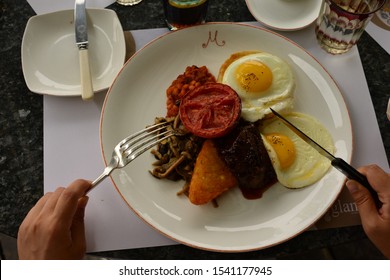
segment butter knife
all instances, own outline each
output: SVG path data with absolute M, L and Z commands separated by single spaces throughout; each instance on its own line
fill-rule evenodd
M 378 208 L 380 208 L 382 204 L 379 199 L 376 191 L 372 187 L 369 183 L 366 177 L 342 159 L 334 156 L 332 154 L 319 144 L 303 132 L 282 116 L 274 110 L 270 108 L 273 114 L 283 121 L 283 123 L 293 131 L 297 135 L 322 155 L 329 159 L 331 161 L 331 165 L 341 172 L 349 178 L 358 182 L 368 189 L 372 196 Z
M 74 15 L 75 31 L 76 44 L 79 50 L 80 75 L 81 81 L 81 95 L 83 100 L 87 100 L 92 99 L 94 95 L 93 90 L 91 74 L 90 69 L 88 49 L 88 44 L 87 21 L 85 4 L 85 0 L 76 0 L 75 3 Z

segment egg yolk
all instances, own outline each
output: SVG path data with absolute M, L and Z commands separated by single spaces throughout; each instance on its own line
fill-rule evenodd
M 236 70 L 236 81 L 246 92 L 253 93 L 261 92 L 267 90 L 271 86 L 273 77 L 272 73 L 269 67 L 259 61 L 254 60 L 250 60 L 243 63 L 238 66 Z
M 296 156 L 296 152 L 294 144 L 286 135 L 276 133 L 274 134 L 270 134 L 266 135 L 266 139 L 270 144 L 273 148 L 279 160 L 281 169 L 285 169 L 292 165 L 295 160 Z

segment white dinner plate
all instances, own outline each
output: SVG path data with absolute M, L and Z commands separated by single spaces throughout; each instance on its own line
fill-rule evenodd
M 65 10 L 31 17 L 27 23 L 22 42 L 22 67 L 25 80 L 28 87 L 33 93 L 63 96 L 81 96 L 80 70 L 78 49 L 75 42 L 74 10 Z M 94 93 L 108 88 L 124 64 L 126 51 L 123 30 L 119 20 L 115 12 L 107 9 L 87 9 L 87 17 L 90 66 Z
M 323 0 L 246 0 L 247 7 L 256 20 L 271 28 L 276 30 L 287 31 L 299 30 L 309 25 L 318 17 L 322 1 Z
M 291 41 L 271 31 L 243 24 L 225 23 L 211 23 L 189 28 L 166 34 L 151 42 L 133 56 L 125 65 L 109 90 L 103 106 L 100 131 L 102 153 L 106 164 L 109 162 L 113 148 L 120 140 L 154 122 L 155 116 L 166 116 L 166 95 L 165 91 L 172 81 L 190 65 L 205 66 L 216 76 L 220 66 L 232 53 L 245 50 L 260 50 L 272 53 L 284 59 L 291 67 L 296 80 L 295 103 L 295 110 L 314 116 L 327 128 L 333 137 L 336 148 L 336 155 L 350 162 L 352 153 L 352 136 L 350 119 L 343 97 L 334 81 L 324 68 L 303 49 Z M 156 179 L 147 172 L 152 169 L 153 157 L 148 151 L 124 168 L 113 172 L 112 177 L 115 186 L 124 200 L 137 215 L 156 230 L 178 242 L 194 247 L 214 251 L 234 252 L 254 250 L 269 247 L 294 237 L 312 225 L 323 215 L 336 199 L 342 188 L 345 178 L 339 171 L 332 169 L 317 183 L 309 187 L 296 190 L 288 189 L 277 183 L 265 192 L 262 198 L 255 200 L 245 200 L 238 188 L 230 190 L 218 199 L 219 207 L 215 208 L 211 205 L 198 206 L 192 205 L 186 197 L 176 195 L 183 185 L 183 181 L 177 182 Z

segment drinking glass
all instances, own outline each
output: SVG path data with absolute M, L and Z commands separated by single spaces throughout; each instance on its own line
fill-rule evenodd
M 164 9 L 165 19 L 167 25 L 170 30 L 176 30 L 185 27 L 203 23 L 205 22 L 208 5 L 208 0 L 162 0 Z
M 316 24 L 315 32 L 318 42 L 323 49 L 329 53 L 334 54 L 341 54 L 347 52 L 356 44 L 367 25 L 376 11 L 377 11 L 385 4 L 386 0 L 324 0 Z

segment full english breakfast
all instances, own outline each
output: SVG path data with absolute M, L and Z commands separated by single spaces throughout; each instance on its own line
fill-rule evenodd
M 239 187 L 244 197 L 248 199 L 260 198 L 267 189 L 278 182 L 288 188 L 294 189 L 308 186 L 323 178 L 330 166 L 330 162 L 322 157 L 312 148 L 304 143 L 278 120 L 274 118 L 270 108 L 283 114 L 305 132 L 333 153 L 334 147 L 331 135 L 321 123 L 311 116 L 293 111 L 295 83 L 293 72 L 287 62 L 275 55 L 259 51 L 243 51 L 232 54 L 220 67 L 217 80 L 206 66 L 188 66 L 183 74 L 179 75 L 166 90 L 167 100 L 167 116 L 156 118 L 155 122 L 167 121 L 171 124 L 167 129 L 181 131 L 158 145 L 151 153 L 158 159 L 150 173 L 159 179 L 184 180 L 185 184 L 179 194 L 186 194 L 192 203 L 198 205 L 214 202 L 222 194 L 235 187 Z

